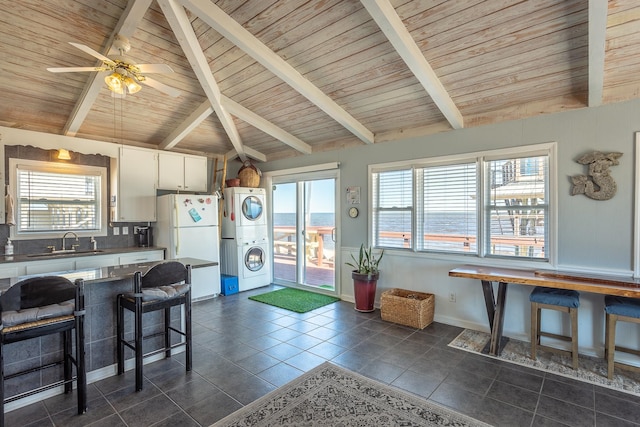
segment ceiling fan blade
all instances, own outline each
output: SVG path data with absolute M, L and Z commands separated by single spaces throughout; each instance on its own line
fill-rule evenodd
M 164 84 L 160 82 L 147 77 L 144 78 L 146 79 L 141 82 L 162 92 L 172 97 L 178 97 L 181 93 L 179 90 Z
M 72 42 L 68 42 L 75 47 L 104 62 L 109 63 L 113 63 L 113 61 L 107 57 L 94 50 L 87 46 L 82 44 Z
M 86 72 L 101 71 L 105 71 L 108 69 L 101 67 L 62 67 L 58 68 L 52 67 L 51 68 L 47 68 L 47 70 L 54 73 L 75 72 Z
M 156 73 L 174 73 L 173 69 L 168 65 L 164 64 L 134 64 L 139 69 L 141 74 Z

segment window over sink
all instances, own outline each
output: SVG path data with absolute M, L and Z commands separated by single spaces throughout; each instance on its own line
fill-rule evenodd
M 14 198 L 14 213 L 15 225 L 11 230 L 11 238 L 26 239 L 58 238 L 63 232 L 73 231 L 79 236 L 98 236 L 107 234 L 106 210 L 107 178 L 107 169 L 103 167 L 38 161 L 12 158 L 9 163 L 11 173 L 10 180 L 11 184 L 10 193 Z

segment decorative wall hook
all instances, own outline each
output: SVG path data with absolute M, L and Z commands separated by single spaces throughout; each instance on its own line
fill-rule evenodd
M 609 200 L 616 194 L 617 188 L 617 184 L 611 176 L 609 168 L 620 164 L 618 160 L 622 155 L 622 153 L 616 152 L 605 154 L 599 151 L 595 151 L 584 155 L 575 161 L 581 164 L 589 166 L 588 175 L 576 175 L 571 178 L 573 184 L 571 192 L 571 195 L 583 194 L 592 199 L 597 200 Z

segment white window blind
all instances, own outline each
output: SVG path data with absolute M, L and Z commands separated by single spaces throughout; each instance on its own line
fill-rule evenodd
M 520 147 L 436 158 L 414 159 L 405 163 L 371 165 L 372 200 L 371 217 L 373 245 L 379 247 L 401 248 L 421 252 L 503 258 L 536 261 L 551 261 L 554 250 L 555 230 L 551 229 L 555 213 L 549 200 L 554 198 L 550 183 L 555 181 L 555 144 L 541 144 L 533 146 Z
M 545 244 L 548 239 L 548 198 L 549 156 L 529 157 L 492 160 L 486 162 L 487 173 L 486 219 L 487 238 L 486 243 L 486 255 L 547 259 Z
M 101 230 L 101 198 L 102 178 L 101 174 L 90 174 L 86 171 L 49 171 L 41 167 L 30 165 L 18 165 L 16 194 L 17 222 L 18 230 L 23 233 L 65 230 Z
M 413 190 L 413 176 L 412 169 L 377 172 L 373 174 L 372 197 L 373 204 L 372 215 L 374 246 L 380 247 L 411 248 L 413 243 L 412 238 Z
M 427 167 L 422 169 L 423 191 L 422 223 L 422 249 L 429 251 L 444 251 L 477 254 L 477 223 L 478 217 L 477 184 L 477 162 Z

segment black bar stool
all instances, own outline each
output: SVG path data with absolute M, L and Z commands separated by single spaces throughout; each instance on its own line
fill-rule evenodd
M 607 369 L 608 379 L 613 379 L 614 367 L 624 367 L 638 372 L 640 369 L 634 366 L 620 362 L 615 362 L 615 351 L 619 351 L 635 355 L 640 357 L 640 350 L 616 345 L 616 326 L 618 321 L 636 323 L 640 323 L 640 299 L 616 296 L 606 295 L 605 300 L 606 325 L 605 332 L 605 357 L 607 361 Z
M 64 385 L 65 394 L 71 392 L 74 379 L 77 384 L 77 396 L 78 414 L 84 414 L 87 408 L 84 325 L 85 308 L 84 303 L 84 282 L 80 278 L 73 283 L 66 278 L 55 276 L 45 276 L 26 279 L 15 284 L 0 296 L 0 307 L 2 311 L 2 320 L 0 338 L 0 382 L 1 426 L 4 426 L 4 404 L 25 397 L 50 389 Z M 58 333 L 62 335 L 63 351 L 63 359 L 11 374 L 5 376 L 4 363 L 4 345 Z M 28 391 L 5 398 L 5 380 L 51 367 L 63 364 L 63 379 L 36 387 Z M 74 353 L 71 331 L 75 330 L 75 351 Z M 76 369 L 76 377 L 72 375 L 73 365 Z
M 192 366 L 191 311 L 191 266 L 173 261 L 160 263 L 154 266 L 143 275 L 139 271 L 134 274 L 134 292 L 117 295 L 117 354 L 118 374 L 124 373 L 124 345 L 135 351 L 136 391 L 143 390 L 143 358 L 161 352 L 165 352 L 165 357 L 170 357 L 172 348 L 186 345 L 186 370 L 190 371 Z M 164 310 L 164 326 L 163 331 L 143 336 L 143 313 Z M 172 306 L 184 306 L 184 330 L 172 327 L 170 316 Z M 126 340 L 124 336 L 124 309 L 134 312 L 134 340 Z M 143 354 L 143 340 L 157 335 L 164 335 L 164 347 Z M 174 344 L 171 343 L 171 331 L 180 335 L 184 340 Z
M 578 369 L 578 320 L 579 292 L 573 290 L 550 288 L 538 286 L 534 288 L 529 297 L 531 304 L 531 359 L 536 360 L 536 356 L 537 348 L 543 348 L 550 351 L 566 354 L 569 354 L 572 358 L 572 365 L 573 369 Z M 565 336 L 541 331 L 541 309 L 555 310 L 570 314 L 571 332 L 571 336 Z M 541 336 L 543 336 L 571 342 L 571 351 L 563 350 L 541 344 Z

